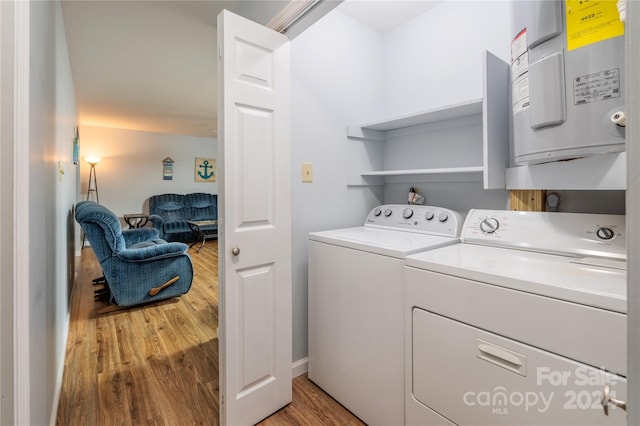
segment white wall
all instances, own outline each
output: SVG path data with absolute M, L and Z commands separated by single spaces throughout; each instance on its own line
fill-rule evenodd
M 344 15 L 337 8 L 292 41 L 293 165 L 293 248 L 294 336 L 293 359 L 298 360 L 307 355 L 307 232 L 361 225 L 368 211 L 376 205 L 385 202 L 406 203 L 405 183 L 395 190 L 391 187 L 346 187 L 346 175 L 365 170 L 381 170 L 384 166 L 384 145 L 379 142 L 363 141 L 345 138 L 346 126 L 374 121 L 382 117 L 416 112 L 482 96 L 482 49 L 488 49 L 507 59 L 509 46 L 510 9 L 501 2 L 462 2 L 447 2 L 387 33 L 382 34 Z M 506 208 L 508 191 L 492 191 L 485 197 L 475 184 L 453 192 L 441 188 L 433 201 L 468 209 L 472 207 L 459 200 L 471 201 L 464 194 L 473 193 L 495 208 Z M 313 162 L 314 184 L 300 184 L 300 166 L 303 161 Z M 455 38 L 444 43 L 440 30 Z M 469 28 L 480 32 L 471 37 L 468 32 Z M 453 52 L 447 51 L 453 42 Z
M 453 1 L 449 0 L 385 34 L 383 43 L 384 53 L 385 87 L 384 85 L 386 112 L 389 116 L 409 114 L 470 100 L 482 98 L 482 50 L 488 50 L 505 61 L 510 61 L 511 21 L 511 1 Z
M 57 397 L 62 376 L 68 326 L 70 290 L 74 278 L 73 233 L 72 207 L 74 203 L 76 182 L 71 162 L 73 133 L 76 117 L 75 99 L 60 3 L 43 1 L 30 3 L 30 83 L 29 162 L 30 166 L 29 185 L 29 261 L 30 278 L 28 283 L 17 283 L 29 286 L 29 325 L 28 336 L 18 336 L 29 340 L 30 392 L 30 425 L 48 425 L 57 412 Z M 59 180 L 58 161 L 65 170 L 65 174 Z
M 507 62 L 510 57 L 511 3 L 506 1 L 446 1 L 385 34 L 384 38 L 385 74 L 385 97 L 386 113 L 390 116 L 403 115 L 442 107 L 483 97 L 483 85 L 482 52 L 486 49 Z M 446 207 L 465 213 L 471 208 L 485 208 L 504 209 L 508 207 L 508 190 L 483 190 L 480 182 L 432 183 L 404 181 L 385 185 L 384 203 L 406 203 L 409 188 L 413 186 L 422 195 L 427 196 L 426 204 Z M 404 155 L 407 160 L 406 168 L 471 166 L 469 156 L 468 142 L 457 135 L 447 143 L 431 146 L 431 139 L 424 139 L 422 149 L 414 149 L 413 155 Z M 396 164 L 388 164 L 398 155 L 393 156 L 391 151 L 401 147 L 388 143 L 385 147 L 385 166 L 390 169 L 401 168 Z M 475 147 L 481 151 L 482 129 L 479 125 L 474 131 Z M 440 164 L 432 164 L 435 157 Z M 443 146 L 447 153 L 441 153 Z
M 446 1 L 397 28 L 385 34 L 383 38 L 385 73 L 385 96 L 386 114 L 393 116 L 433 109 L 482 97 L 482 51 L 487 49 L 506 62 L 510 61 L 510 45 L 512 38 L 512 3 L 507 1 Z M 427 204 L 447 207 L 465 214 L 470 208 L 508 209 L 508 190 L 483 190 L 480 182 L 413 182 L 396 178 L 384 187 L 384 203 L 404 203 L 412 186 L 425 196 Z M 433 145 L 432 134 L 420 149 L 414 147 L 412 154 L 403 153 L 399 155 L 391 151 L 405 148 L 388 142 L 385 146 L 385 167 L 389 169 L 403 168 L 397 164 L 398 157 L 404 156 L 407 168 L 438 167 L 432 162 L 435 157 L 442 167 L 476 165 L 469 162 L 469 150 L 464 148 L 464 137 L 454 136 L 445 142 Z M 561 197 L 560 210 L 569 212 L 624 214 L 624 193 L 620 191 L 557 191 Z M 481 148 L 481 126 L 476 133 L 478 144 L 474 147 Z M 448 156 L 442 153 L 443 148 L 449 152 Z
M 167 193 L 184 194 L 194 192 L 218 193 L 218 182 L 195 182 L 194 175 L 195 157 L 215 158 L 217 153 L 217 138 L 209 138 L 164 134 L 90 126 L 80 126 L 80 150 L 81 190 L 80 199 L 86 199 L 89 174 L 89 166 L 83 157 L 96 156 L 103 158 L 96 168 L 96 176 L 100 202 L 120 217 L 127 213 L 148 213 L 148 198 L 152 195 Z M 163 180 L 163 167 L 162 160 L 171 157 L 175 162 L 173 166 L 173 180 Z
M 382 107 L 382 65 L 381 34 L 334 10 L 291 42 L 292 74 L 292 143 L 293 253 L 293 359 L 298 360 L 307 356 L 307 233 L 313 231 L 361 225 L 368 211 L 382 201 L 382 188 L 354 188 L 346 186 L 346 176 L 360 170 L 369 170 L 382 167 L 381 145 L 346 139 L 346 125 L 366 122 L 379 115 Z M 301 183 L 301 162 L 313 162 L 313 183 Z
M 426 197 L 428 204 L 448 207 L 466 214 L 470 208 L 507 209 L 509 194 L 508 190 L 483 190 L 481 182 L 423 182 L 397 178 L 383 187 L 346 187 L 346 175 L 365 170 L 379 170 L 387 166 L 398 169 L 398 164 L 384 164 L 397 161 L 389 153 L 395 147 L 378 142 L 366 142 L 345 138 L 345 126 L 437 108 L 482 97 L 482 50 L 488 50 L 507 62 L 510 58 L 511 4 L 505 1 L 447 1 L 389 32 L 382 34 L 347 17 L 337 8 L 292 41 L 292 85 L 293 237 L 293 285 L 294 327 L 293 360 L 299 360 L 307 355 L 307 233 L 313 231 L 360 225 L 370 209 L 380 203 L 405 203 L 409 187 L 414 186 Z M 588 211 L 608 204 L 607 211 L 615 214 L 624 208 L 621 194 L 612 193 L 564 191 L 560 207 L 565 211 Z M 303 160 L 314 164 L 314 183 L 300 183 L 300 167 Z M 419 153 L 427 164 L 434 154 L 423 148 Z M 405 153 L 407 163 L 423 161 Z M 481 127 L 476 138 L 481 148 Z

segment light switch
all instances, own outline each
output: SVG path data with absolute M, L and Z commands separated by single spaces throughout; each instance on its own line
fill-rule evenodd
M 311 183 L 313 180 L 313 174 L 312 163 L 302 163 L 302 182 L 307 183 Z
M 58 177 L 58 181 L 61 182 L 62 180 L 62 178 L 65 172 L 63 166 L 62 166 L 60 161 L 58 161 L 58 173 L 59 173 Z

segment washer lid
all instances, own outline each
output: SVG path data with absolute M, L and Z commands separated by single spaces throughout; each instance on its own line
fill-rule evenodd
M 402 231 L 397 231 L 365 227 L 355 227 L 328 231 L 309 233 L 309 239 L 311 240 L 369 252 L 399 258 L 403 258 L 409 254 L 457 243 L 460 239 L 447 237 Z
M 499 286 L 623 313 L 627 311 L 626 282 L 626 262 L 621 260 L 562 256 L 518 250 L 467 244 L 459 244 L 432 251 L 411 255 L 406 258 L 406 266 L 432 271 Z

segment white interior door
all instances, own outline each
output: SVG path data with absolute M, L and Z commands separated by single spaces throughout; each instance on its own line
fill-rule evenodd
M 219 243 L 220 263 L 220 333 L 219 338 L 220 370 L 220 419 L 222 425 L 247 425 L 256 423 L 290 402 L 292 390 L 292 342 L 290 136 L 290 85 L 289 42 L 285 36 L 224 10 L 218 17 L 219 65 L 218 151 L 220 200 L 219 215 L 221 230 Z

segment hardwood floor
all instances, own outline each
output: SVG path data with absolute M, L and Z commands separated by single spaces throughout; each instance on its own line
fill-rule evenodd
M 72 295 L 71 318 L 60 401 L 57 416 L 57 425 L 217 425 L 219 416 L 218 397 L 218 341 L 215 333 L 218 323 L 217 258 L 217 241 L 209 240 L 198 254 L 197 246 L 189 250 L 194 266 L 194 279 L 191 290 L 184 296 L 150 305 L 97 314 L 107 304 L 93 301 L 93 279 L 102 274 L 91 248 L 83 249 L 77 282 Z M 362 422 L 311 382 L 304 375 L 294 379 L 292 403 L 259 424 L 264 426 L 281 425 L 362 425 Z

